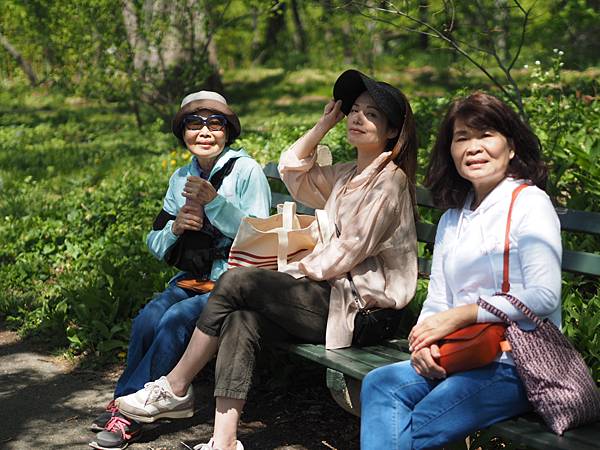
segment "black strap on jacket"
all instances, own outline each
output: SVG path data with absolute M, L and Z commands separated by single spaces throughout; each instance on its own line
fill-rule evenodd
M 226 258 L 229 252 L 230 246 L 217 248 L 215 245 L 218 239 L 223 236 L 217 228 L 210 226 L 206 218 L 202 229 L 198 231 L 192 230 L 186 230 L 166 252 L 164 258 L 166 263 L 184 271 L 203 277 L 209 274 L 214 260 Z M 230 174 L 238 158 L 232 158 L 208 180 L 218 192 L 226 176 Z M 175 220 L 177 217 L 163 210 L 154 219 L 153 230 L 162 230 L 170 220 Z

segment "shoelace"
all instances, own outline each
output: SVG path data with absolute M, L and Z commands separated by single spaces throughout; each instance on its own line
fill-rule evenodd
M 162 386 L 154 382 L 149 382 L 144 385 L 144 389 L 149 391 L 148 397 L 146 399 L 144 405 L 148 405 L 148 404 L 156 401 L 162 398 L 172 397 L 172 394 Z
M 113 416 L 106 425 L 105 429 L 110 432 L 120 432 L 124 439 L 129 440 L 131 439 L 132 435 L 127 432 L 126 427 L 131 425 L 131 422 L 123 417 L 119 416 Z
M 115 413 L 119 411 L 119 410 L 114 399 L 107 404 L 107 405 L 105 409 L 106 411 L 114 414 Z

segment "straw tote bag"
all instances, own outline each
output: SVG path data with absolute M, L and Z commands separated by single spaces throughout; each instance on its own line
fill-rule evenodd
M 286 202 L 282 205 L 278 205 L 278 213 L 265 219 L 248 217 L 243 219 L 230 251 L 228 263 L 230 267 L 252 267 L 283 271 L 289 263 L 298 261 L 311 252 L 316 244 L 319 236 L 319 227 L 315 216 L 296 214 L 296 204 L 292 202 Z M 318 216 L 324 212 L 317 211 Z
M 466 371 L 485 366 L 494 361 L 499 353 L 503 348 L 506 325 L 502 323 L 475 323 L 475 324 L 462 328 L 446 336 L 438 342 L 440 354 L 439 365 L 444 368 L 447 374 Z M 509 277 L 509 237 L 513 207 L 517 197 L 522 190 L 529 185 L 522 184 L 513 190 L 506 223 L 503 262 L 503 275 L 502 292 L 508 292 L 510 288 Z
M 478 299 L 478 305 L 500 318 L 507 324 L 506 337 L 511 347 L 516 369 L 525 387 L 528 399 L 537 414 L 541 416 L 547 425 L 555 434 L 562 435 L 566 430 L 600 419 L 600 392 L 596 386 L 582 357 L 571 343 L 553 323 L 546 319 L 542 320 L 517 298 L 507 293 L 496 293 L 507 298 L 509 302 L 535 324 L 535 330 L 523 330 L 503 312 L 482 299 Z

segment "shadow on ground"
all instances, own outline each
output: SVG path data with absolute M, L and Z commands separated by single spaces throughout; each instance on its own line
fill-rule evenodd
M 110 400 L 115 381 L 122 368 L 118 366 L 107 366 L 99 370 L 76 368 L 37 345 L 19 339 L 0 325 L 0 416 L 3 425 L 0 429 L 0 448 L 8 450 L 23 449 L 67 449 L 88 448 L 87 443 L 95 436 L 87 428 L 104 404 Z M 300 450 L 305 449 L 358 449 L 358 419 L 343 412 L 331 399 L 324 385 L 324 371 L 311 365 L 288 368 L 283 378 L 268 367 L 282 367 L 268 361 L 261 371 L 256 387 L 252 392 L 240 426 L 239 437 L 247 450 L 262 449 Z M 209 367 L 204 376 L 197 379 L 194 384 L 196 395 L 196 414 L 190 419 L 165 422 L 149 427 L 131 449 L 181 449 L 180 441 L 193 445 L 210 439 L 213 424 L 214 404 L 212 396 L 212 372 Z

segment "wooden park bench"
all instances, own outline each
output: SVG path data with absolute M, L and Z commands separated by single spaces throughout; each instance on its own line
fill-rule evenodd
M 352 347 L 334 350 L 326 350 L 324 345 L 304 344 L 281 344 L 280 347 L 285 351 L 302 357 L 326 367 L 326 383 L 337 403 L 347 411 L 358 416 L 360 412 L 359 398 L 361 381 L 367 373 L 378 367 L 410 359 L 406 337 L 413 322 L 401 324 L 395 337 L 375 346 L 363 347 Z M 535 414 L 529 414 L 496 424 L 485 431 L 486 436 L 497 436 L 509 441 L 518 448 L 587 450 L 600 449 L 600 422 L 568 431 L 561 437 L 552 433 Z M 597 236 L 600 235 L 600 214 L 596 213 L 557 208 L 563 232 L 574 232 Z M 600 255 L 564 249 L 563 253 L 562 266 L 563 271 L 600 279 Z M 280 179 L 276 164 L 271 162 L 264 167 L 264 173 L 273 185 L 272 206 L 292 200 L 288 194 L 274 191 L 285 189 Z M 430 255 L 435 240 L 436 224 L 417 221 L 417 240 L 428 248 Z M 421 210 L 427 209 L 435 210 L 430 194 L 425 188 L 417 188 L 417 203 Z M 418 257 L 419 278 L 428 278 L 431 267 L 431 259 L 424 257 Z M 299 203 L 297 209 L 299 213 L 312 214 L 313 210 Z

